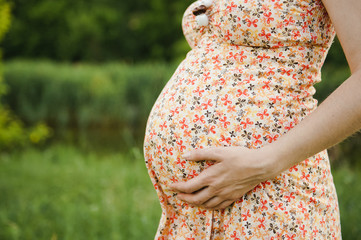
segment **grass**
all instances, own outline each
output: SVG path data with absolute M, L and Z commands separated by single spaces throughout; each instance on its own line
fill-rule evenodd
M 153 239 L 160 216 L 160 208 L 157 197 L 148 176 L 140 151 L 135 149 L 126 155 L 116 154 L 109 154 L 105 156 L 83 153 L 71 147 L 55 146 L 42 152 L 34 150 L 30 150 L 10 155 L 1 155 L 0 160 L 0 239 L 47 239 L 51 240 L 62 239 L 76 240 L 107 239 Z
M 350 240 L 354 240 L 361 239 L 361 185 L 361 172 L 360 168 L 356 168 L 344 165 L 332 170 L 337 192 L 339 201 L 341 217 L 341 224 L 342 234 L 343 240 L 349 239 Z
M 21 239 L 54 240 L 60 239 L 83 240 L 102 239 L 106 240 L 133 239 L 153 239 L 158 223 L 160 215 L 160 208 L 157 197 L 148 176 L 141 151 L 135 148 L 125 154 L 106 153 L 100 154 L 82 152 L 73 147 L 61 145 L 55 145 L 43 151 L 31 149 L 9 155 L 0 154 L 0 239 L 5 240 Z M 361 170 L 342 165 L 332 170 L 339 197 L 342 221 L 343 239 L 360 239 L 361 233 L 360 223 L 361 219 Z

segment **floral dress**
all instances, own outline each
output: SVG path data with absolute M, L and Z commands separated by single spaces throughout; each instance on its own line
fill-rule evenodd
M 206 13 L 210 19 L 207 27 L 198 25 L 192 12 L 196 3 L 192 4 L 185 12 L 183 19 L 183 32 L 192 49 L 188 53 L 164 88 L 154 105 L 148 120 L 144 145 L 145 162 L 160 201 L 163 212 L 155 239 L 341 239 L 338 202 L 326 150 L 304 160 L 273 179 L 263 182 L 224 210 L 210 210 L 192 206 L 176 198 L 176 194 L 168 188 L 171 183 L 190 180 L 213 163 L 207 161 L 195 162 L 186 161 L 182 156 L 185 151 L 214 146 L 237 146 L 255 149 L 272 143 L 296 125 L 317 107 L 317 102 L 313 97 L 315 90 L 313 85 L 320 81 L 320 70 L 335 35 L 335 31 L 321 0 L 215 0 L 213 5 Z

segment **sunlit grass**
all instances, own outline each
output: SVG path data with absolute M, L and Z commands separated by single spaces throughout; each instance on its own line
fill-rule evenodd
M 334 181 L 336 186 L 340 206 L 341 220 L 342 235 L 344 240 L 347 239 L 353 240 L 357 239 L 361 239 L 361 169 L 347 166 L 345 165 L 333 170 Z
M 98 156 L 94 154 L 86 154 L 69 147 L 57 146 L 43 152 L 31 150 L 9 156 L 0 155 L 0 239 L 67 239 L 71 240 L 92 239 L 153 239 L 160 216 L 160 209 L 157 197 L 148 176 L 140 151 L 135 149 L 126 155 L 114 154 L 109 154 L 105 156 Z

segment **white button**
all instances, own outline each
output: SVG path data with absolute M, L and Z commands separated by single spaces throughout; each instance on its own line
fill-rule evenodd
M 196 20 L 198 24 L 198 25 L 203 26 L 207 26 L 209 22 L 208 20 L 208 16 L 206 14 L 202 14 L 197 16 L 196 15 Z

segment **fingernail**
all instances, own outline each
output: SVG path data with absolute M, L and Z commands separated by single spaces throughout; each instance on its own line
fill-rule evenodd
M 181 193 L 177 193 L 177 198 L 183 201 L 182 194 Z
M 169 185 L 169 189 L 172 191 L 176 191 L 176 183 L 173 183 Z
M 187 152 L 183 154 L 182 157 L 185 158 L 189 158 L 190 156 L 190 152 Z

